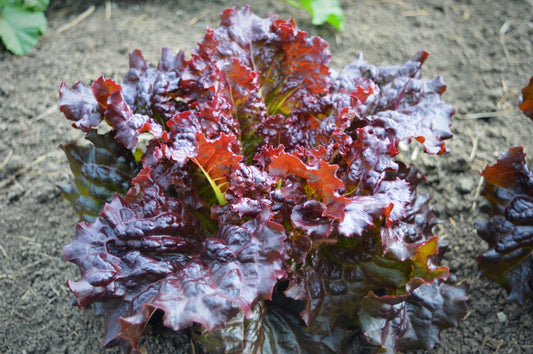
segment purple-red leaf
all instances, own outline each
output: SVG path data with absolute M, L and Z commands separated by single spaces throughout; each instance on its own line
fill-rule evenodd
M 481 173 L 487 184 L 482 194 L 492 206 L 492 214 L 488 222 L 477 221 L 477 233 L 488 243 L 489 249 L 484 253 L 476 257 L 483 277 L 488 277 L 496 281 L 509 292 L 508 299 L 522 303 L 533 295 L 533 174 L 526 163 L 522 147 L 515 147 L 500 156 L 495 165 L 487 166 Z
M 372 292 L 362 300 L 361 309 L 358 314 L 365 336 L 370 342 L 379 346 L 388 352 L 394 352 L 417 349 L 430 349 L 440 342 L 440 330 L 456 326 L 466 313 L 466 286 L 457 286 L 438 281 L 434 281 L 431 285 L 423 282 L 408 294 L 395 296 L 388 295 L 379 297 Z
M 213 332 L 204 331 L 199 339 L 204 350 L 209 353 L 222 353 L 231 354 L 248 353 L 252 354 L 265 353 L 298 353 L 302 354 L 327 353 L 337 353 L 346 351 L 346 343 L 353 333 L 347 330 L 337 330 L 333 333 L 324 335 L 320 334 L 313 334 L 306 331 L 305 325 L 293 308 L 282 307 L 276 302 L 260 302 L 253 307 L 255 317 L 250 319 L 244 317 L 241 313 L 233 318 L 226 327 L 218 329 Z
M 200 169 L 212 188 L 219 204 L 226 204 L 224 196 L 228 186 L 227 177 L 231 171 L 239 168 L 239 164 L 242 158 L 240 154 L 240 148 L 236 141 L 235 136 L 222 134 L 220 138 L 214 141 L 207 141 L 202 133 L 198 133 L 197 142 L 198 147 L 196 156 L 191 159 Z
M 341 318 L 353 324 L 357 323 L 357 313 L 361 307 L 361 301 L 369 291 L 378 291 L 387 294 L 405 293 L 413 286 L 408 284 L 414 279 L 431 283 L 438 280 L 448 280 L 449 268 L 439 265 L 440 258 L 438 244 L 438 237 L 434 236 L 423 242 L 413 244 L 411 257 L 407 259 L 400 259 L 393 254 L 383 254 L 380 232 L 388 227 L 383 224 L 359 238 L 339 238 L 336 245 L 323 244 L 310 250 L 299 270 L 290 275 L 291 282 L 285 295 L 293 298 L 306 301 L 307 305 L 301 314 L 302 317 L 311 330 L 323 333 L 329 333 L 338 325 L 337 321 Z M 409 229 L 399 229 L 395 232 L 400 233 L 405 241 L 409 236 Z
M 358 83 L 370 80 L 377 84 L 373 89 L 373 93 L 365 102 L 363 107 L 359 108 L 361 124 L 377 125 L 393 130 L 397 140 L 408 142 L 414 138 L 423 144 L 426 152 L 442 154 L 448 151 L 443 140 L 451 138 L 453 134 L 450 129 L 451 117 L 455 112 L 455 108 L 441 101 L 440 95 L 446 90 L 446 85 L 440 76 L 430 81 L 421 80 L 421 67 L 428 56 L 427 52 L 421 51 L 403 66 L 377 67 L 365 63 L 362 56 L 343 69 L 336 78 L 334 86 L 336 90 L 343 90 L 354 91 Z
M 412 201 L 408 208 L 408 212 L 405 218 L 397 222 L 393 223 L 390 227 L 381 229 L 381 236 L 384 252 L 392 255 L 400 260 L 404 260 L 412 258 L 416 249 L 420 246 L 420 242 L 423 242 L 433 235 L 432 230 L 434 226 L 438 224 L 438 220 L 429 205 L 430 197 L 427 195 L 423 196 L 417 196 L 416 200 Z
M 287 274 L 283 268 L 285 230 L 282 226 L 270 221 L 270 213 L 267 208 L 255 218 L 240 225 L 227 225 L 220 227 L 214 238 L 205 238 L 199 222 L 187 205 L 165 194 L 152 179 L 149 170 L 143 170 L 134 181 L 134 187 L 124 200 L 117 196 L 105 207 L 100 218 L 93 224 L 81 223 L 72 244 L 65 247 L 65 259 L 79 265 L 83 277 L 78 281 L 69 281 L 68 285 L 78 299 L 78 304 L 82 308 L 95 301 L 103 302 L 110 301 L 119 305 L 108 307 L 107 319 L 111 321 L 120 313 L 121 323 L 119 327 L 109 324 L 106 342 L 110 343 L 115 338 L 123 337 L 135 348 L 145 325 L 156 308 L 164 311 L 164 325 L 177 330 L 190 326 L 195 322 L 200 323 L 210 330 L 222 326 L 241 309 L 247 316 L 251 315 L 251 307 L 257 299 L 270 299 L 275 282 Z
M 64 83 L 61 84 L 59 104 L 61 110 L 69 120 L 74 121 L 73 126 L 87 133 L 97 128 L 103 119 L 116 131 L 115 138 L 127 148 L 132 149 L 137 145 L 139 134 L 144 131 L 150 131 L 154 136 L 159 137 L 162 133 L 162 129 L 148 116 L 134 113 L 131 108 L 124 100 L 121 87 L 112 80 L 101 77 L 94 82 L 90 89 L 77 82 L 71 89 Z
M 288 176 L 299 177 L 304 181 L 305 185 L 309 187 L 306 193 L 309 197 L 313 197 L 324 203 L 327 208 L 323 213 L 323 216 L 329 216 L 343 221 L 344 216 L 344 207 L 348 200 L 338 193 L 340 190 L 344 190 L 344 183 L 336 175 L 338 165 L 332 165 L 320 159 L 316 167 L 311 167 L 304 164 L 300 158 L 292 154 L 287 153 L 284 151 L 269 150 L 271 151 L 264 151 L 270 161 L 268 168 L 271 175 L 284 179 Z
M 161 60 L 159 62 L 157 68 L 152 68 L 148 62 L 146 62 L 140 50 L 136 50 L 130 53 L 129 60 L 130 69 L 125 77 L 122 91 L 124 99 L 134 112 L 140 114 L 149 116 L 164 126 L 169 119 L 175 114 L 187 108 L 187 105 L 183 101 L 179 100 L 180 94 L 181 74 L 184 69 L 185 55 L 184 51 L 179 51 L 176 55 L 168 48 L 163 48 Z
M 379 248 L 368 236 L 355 244 L 333 245 L 323 245 L 310 251 L 304 264 L 299 271 L 294 274 L 286 295 L 299 300 L 304 300 L 308 303 L 300 315 L 313 332 L 330 333 L 335 327 L 338 320 L 343 317 L 353 324 L 357 323 L 357 312 L 360 308 L 361 299 L 371 290 L 392 289 L 401 289 L 408 282 L 411 269 L 410 261 L 402 262 L 380 255 Z
M 70 88 L 62 81 L 59 93 L 59 104 L 60 110 L 65 116 L 69 120 L 73 121 L 72 125 L 77 128 L 82 130 L 88 132 L 97 127 L 103 119 L 103 112 L 91 89 L 86 87 L 79 81 Z
M 74 184 L 58 186 L 63 192 L 63 196 L 70 201 L 73 207 L 83 220 L 93 222 L 102 209 L 105 203 L 110 201 L 114 193 L 125 195 L 129 188 L 132 180 L 139 170 L 132 153 L 114 139 L 113 134 L 98 135 L 93 131 L 88 134 L 86 138 L 91 141 L 93 145 L 78 145 L 73 143 L 60 145 L 67 156 L 72 171 L 74 175 Z

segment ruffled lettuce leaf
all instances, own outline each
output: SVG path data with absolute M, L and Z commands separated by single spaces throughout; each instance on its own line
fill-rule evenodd
M 217 202 L 222 205 L 226 203 L 224 195 L 228 187 L 228 183 L 226 177 L 233 169 L 238 169 L 242 157 L 239 153 L 239 146 L 235 144 L 236 138 L 233 136 L 227 136 L 223 134 L 220 138 L 215 141 L 207 141 L 202 133 L 199 133 L 197 137 L 198 150 L 196 156 L 191 159 L 199 168 L 211 187 L 215 195 Z M 232 145 L 236 146 L 237 153 L 233 152 Z
M 492 214 L 488 221 L 478 221 L 476 225 L 478 233 L 488 244 L 489 249 L 476 258 L 483 277 L 488 277 L 496 281 L 508 291 L 508 299 L 522 304 L 527 298 L 533 298 L 533 175 L 525 160 L 525 154 L 522 147 L 515 147 L 502 154 L 494 165 L 487 166 L 481 173 L 486 182 L 486 186 L 482 193 L 492 207 Z
M 131 108 L 124 100 L 122 93 L 122 87 L 110 79 L 105 79 L 101 76 L 89 89 L 79 81 L 70 88 L 63 82 L 60 89 L 60 96 L 59 101 L 60 111 L 64 113 L 66 118 L 73 121 L 72 125 L 81 130 L 88 133 L 95 130 L 104 119 L 115 130 L 115 139 L 124 145 L 127 149 L 133 149 L 137 144 L 141 132 L 149 131 L 155 136 L 160 136 L 162 132 L 162 128 L 155 124 L 149 124 L 154 121 L 151 117 L 133 112 Z
M 305 165 L 299 157 L 279 149 L 273 149 L 271 150 L 264 150 L 260 158 L 268 161 L 268 171 L 273 176 L 281 178 L 281 182 L 289 176 L 297 177 L 302 180 L 301 187 L 304 189 L 302 195 L 306 195 L 310 199 L 312 198 L 323 203 L 327 207 L 322 214 L 340 220 L 344 219 L 344 209 L 347 199 L 339 194 L 339 190 L 344 190 L 344 183 L 335 175 L 339 167 L 328 163 L 321 159 L 317 161 L 316 166 Z
M 185 61 L 185 54 L 182 50 L 175 54 L 168 48 L 163 48 L 161 58 L 156 68 L 151 67 L 149 62 L 145 60 L 140 50 L 135 50 L 129 54 L 129 64 L 130 68 L 124 79 L 122 86 L 122 92 L 124 99 L 134 112 L 152 117 L 165 128 L 167 121 L 177 113 L 187 109 L 186 103 L 180 99 L 180 93 L 179 89 L 181 81 L 181 77 Z
M 359 83 L 366 84 L 367 79 L 376 84 L 373 88 L 373 94 L 359 107 L 362 123 L 381 126 L 385 128 L 394 130 L 394 135 L 399 141 L 408 142 L 415 139 L 422 143 L 426 152 L 434 154 L 441 154 L 447 151 L 444 140 L 451 138 L 453 135 L 450 129 L 451 117 L 456 111 L 453 107 L 441 101 L 440 97 L 447 88 L 441 76 L 429 81 L 421 79 L 421 71 L 422 65 L 428 56 L 428 52 L 420 51 L 402 66 L 377 67 L 365 63 L 362 56 L 346 67 L 337 75 L 334 85 L 334 90 L 343 90 L 354 91 Z
M 69 200 L 75 210 L 84 221 L 93 222 L 98 216 L 106 202 L 110 202 L 115 193 L 124 196 L 130 187 L 132 179 L 137 175 L 139 168 L 132 153 L 115 140 L 112 132 L 101 135 L 92 132 L 87 135 L 87 139 L 93 143 L 89 145 L 81 145 L 73 143 L 60 145 L 67 157 L 74 176 L 74 183 L 70 185 L 59 185 L 64 197 Z
M 298 270 L 289 275 L 290 285 L 285 293 L 289 297 L 307 302 L 306 307 L 300 314 L 313 333 L 329 333 L 361 324 L 360 313 L 363 300 L 370 291 L 393 297 L 407 294 L 411 291 L 413 279 L 418 279 L 419 283 L 431 284 L 439 279 L 445 281 L 449 276 L 449 268 L 439 265 L 444 248 L 438 243 L 438 237 L 432 235 L 423 216 L 427 215 L 428 211 L 416 203 L 405 218 L 390 225 L 376 223 L 372 231 L 367 231 L 361 238 L 339 238 L 335 245 L 323 244 L 310 250 L 304 262 Z M 384 252 L 385 242 L 392 232 L 406 244 L 401 252 Z M 411 349 L 418 349 L 423 337 L 407 346 Z M 465 314 L 454 314 L 454 319 L 449 319 L 454 323 Z M 421 198 L 422 205 L 427 202 L 426 198 Z M 409 251 L 409 259 L 404 255 Z M 414 230 L 418 231 L 416 235 L 412 235 Z
M 210 332 L 204 330 L 199 339 L 203 349 L 209 353 L 223 353 L 227 354 L 250 353 L 295 353 L 310 354 L 318 352 L 323 353 L 337 353 L 346 351 L 346 340 L 352 332 L 340 330 L 331 334 L 314 334 L 307 331 L 304 323 L 295 310 L 300 305 L 293 301 L 288 307 L 285 299 L 281 298 L 277 301 L 260 302 L 253 307 L 255 318 L 248 319 L 241 313 L 233 318 L 226 327 Z
M 77 281 L 69 281 L 68 286 L 78 299 L 78 304 L 82 309 L 92 302 L 104 302 L 106 312 L 106 333 L 104 341 L 106 345 L 120 344 L 129 347 L 136 348 L 144 327 L 156 310 L 163 310 L 163 325 L 178 330 L 199 323 L 209 330 L 224 326 L 240 309 L 247 317 L 252 316 L 252 305 L 259 299 L 270 299 L 275 282 L 286 275 L 283 265 L 285 232 L 282 226 L 270 220 L 271 214 L 267 208 L 255 218 L 240 225 L 225 225 L 219 228 L 214 237 L 208 237 L 190 207 L 178 199 L 168 196 L 153 180 L 150 169 L 144 169 L 134 180 L 134 185 L 124 200 L 117 195 L 105 206 L 101 215 L 93 224 L 83 223 L 79 225 L 73 242 L 65 247 L 64 258 L 80 266 L 82 278 Z M 120 318 L 120 326 L 115 322 Z
M 393 296 L 377 296 L 372 291 L 362 300 L 359 315 L 362 329 L 366 338 L 372 343 L 379 346 L 386 352 L 395 353 L 401 351 L 416 349 L 428 350 L 440 342 L 440 333 L 442 329 L 454 327 L 466 314 L 466 285 L 458 287 L 439 280 L 429 283 L 430 284 L 413 279 L 409 285 L 414 288 L 408 294 Z

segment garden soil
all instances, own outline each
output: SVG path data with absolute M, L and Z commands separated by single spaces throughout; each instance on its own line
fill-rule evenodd
M 330 44 L 333 68 L 340 69 L 363 52 L 367 63 L 379 65 L 401 65 L 422 48 L 430 53 L 422 72 L 427 80 L 441 74 L 448 86 L 443 99 L 457 108 L 453 123 L 454 138 L 447 143 L 451 151 L 447 156 L 430 156 L 424 153 L 418 143 L 401 150 L 402 159 L 416 163 L 427 177 L 422 192 L 433 194 L 434 210 L 443 223 L 435 231 L 450 243 L 444 262 L 459 281 L 470 284 L 467 316 L 457 327 L 443 332 L 441 343 L 430 353 L 533 353 L 533 300 L 522 305 L 506 302 L 506 293 L 492 281 L 479 279 L 475 257 L 487 248 L 475 232 L 475 220 L 487 218 L 479 209 L 482 204 L 480 171 L 511 146 L 523 145 L 529 157 L 533 157 L 533 123 L 517 110 L 520 90 L 533 74 L 533 2 L 525 0 L 340 0 L 346 16 L 346 27 L 341 34 L 329 26 L 313 26 L 309 15 L 282 0 L 224 1 L 195 0 L 116 2 L 67 0 L 52 1 L 47 16 L 50 26 L 35 49 L 23 57 L 16 57 L 0 47 L 0 353 L 119 353 L 120 348 L 104 349 L 101 344 L 104 330 L 103 319 L 90 309 L 82 313 L 73 303 L 73 298 L 65 284 L 67 279 L 78 279 L 78 268 L 62 259 L 63 246 L 71 242 L 78 219 L 69 203 L 61 197 L 56 184 L 71 182 L 71 176 L 66 159 L 58 145 L 64 142 L 83 139 L 81 133 L 74 130 L 58 110 L 58 92 L 61 80 L 72 86 L 78 79 L 87 85 L 102 75 L 121 81 L 128 69 L 128 52 L 140 48 L 148 60 L 157 64 L 162 47 L 190 51 L 205 32 L 206 26 L 217 27 L 220 12 L 227 7 L 251 4 L 254 12 L 263 17 L 276 12 L 283 18 L 293 17 L 303 30 L 326 39 Z M 189 353 L 192 349 L 186 336 L 169 331 L 142 337 L 141 346 L 147 353 Z M 360 336 L 354 340 L 351 353 L 365 353 L 373 351 Z

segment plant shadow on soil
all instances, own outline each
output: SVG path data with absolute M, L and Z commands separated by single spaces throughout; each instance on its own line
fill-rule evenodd
M 533 124 L 516 109 L 520 89 L 533 74 L 531 66 L 533 55 L 533 4 L 529 1 L 469 0 L 420 0 L 409 2 L 394 0 L 340 0 L 347 16 L 345 32 L 338 34 L 329 26 L 313 27 L 307 13 L 292 7 L 282 0 L 254 1 L 159 1 L 115 2 L 106 16 L 105 1 L 52 1 L 47 13 L 49 28 L 35 49 L 24 57 L 16 57 L 0 48 L 0 353 L 90 352 L 102 352 L 103 320 L 90 309 L 82 314 L 71 302 L 72 297 L 65 284 L 66 280 L 79 278 L 77 267 L 62 260 L 62 248 L 72 239 L 77 219 L 68 202 L 61 198 L 56 183 L 68 183 L 71 177 L 66 159 L 58 147 L 60 143 L 82 138 L 58 112 L 57 103 L 60 81 L 70 85 L 79 80 L 87 84 L 101 75 L 121 81 L 128 69 L 128 53 L 138 47 L 152 63 L 157 62 L 162 47 L 190 51 L 205 32 L 206 26 L 218 27 L 218 14 L 227 7 L 251 4 L 254 12 L 262 17 L 275 12 L 283 18 L 293 17 L 301 28 L 330 42 L 333 69 L 341 69 L 363 52 L 368 63 L 379 65 L 400 65 L 422 48 L 430 53 L 423 72 L 425 79 L 442 74 L 449 87 L 443 99 L 457 108 L 452 127 L 456 136 L 447 144 L 452 152 L 442 158 L 423 154 L 420 145 L 414 144 L 401 153 L 404 159 L 417 165 L 427 177 L 422 192 L 432 194 L 435 211 L 443 222 L 437 232 L 451 244 L 444 260 L 458 280 L 470 282 L 467 318 L 458 327 L 443 332 L 442 341 L 431 353 L 522 353 L 533 352 L 533 301 L 521 306 L 505 301 L 506 293 L 493 282 L 479 279 L 475 257 L 487 247 L 475 234 L 475 220 L 487 217 L 480 210 L 480 170 L 511 146 L 523 145 L 529 157 L 533 157 Z M 188 338 L 165 331 L 160 335 L 145 336 L 140 344 L 148 353 L 191 352 Z M 60 27 L 73 21 L 93 3 L 96 9 L 79 23 L 59 33 Z M 365 353 L 371 349 L 362 338 L 357 338 L 353 353 Z M 116 347 L 105 352 L 121 352 Z

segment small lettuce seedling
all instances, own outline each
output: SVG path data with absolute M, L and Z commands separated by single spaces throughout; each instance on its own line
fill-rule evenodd
M 46 32 L 47 28 L 47 21 L 44 13 L 49 4 L 49 0 L 0 0 L 0 38 L 7 49 L 13 53 L 20 56 L 24 55 L 36 46 L 40 36 Z
M 344 20 L 345 16 L 338 0 L 285 0 L 293 6 L 299 8 L 303 8 L 311 14 L 313 25 L 322 25 L 325 23 L 329 23 L 339 31 L 344 30 Z
M 488 166 L 480 173 L 486 180 L 486 185 L 482 194 L 490 204 L 492 211 L 489 221 L 477 221 L 477 233 L 489 244 L 489 249 L 477 258 L 482 277 L 488 277 L 498 282 L 508 293 L 508 300 L 517 302 L 521 304 L 527 299 L 533 297 L 533 174 L 526 162 L 522 146 L 512 148 L 502 154 L 494 165 Z M 522 95 L 519 107 L 527 117 L 533 118 L 533 76 L 528 85 L 522 89 Z
M 151 66 L 137 49 L 130 54 L 130 69 L 121 84 L 101 77 L 88 88 L 79 82 L 71 86 L 61 84 L 59 106 L 74 127 L 86 132 L 91 145 L 64 144 L 75 178 L 74 185 L 61 187 L 82 219 L 72 243 L 64 247 L 64 258 L 80 267 L 81 279 L 67 282 L 81 309 L 98 302 L 105 313 L 105 346 L 121 345 L 125 351 L 138 351 L 139 340 L 149 321 L 161 317 L 163 325 L 176 331 L 193 327 L 194 340 L 207 351 L 259 353 L 282 352 L 342 352 L 359 327 L 370 342 L 390 351 L 433 347 L 439 340 L 439 330 L 453 326 L 465 315 L 466 287 L 452 284 L 448 268 L 439 264 L 446 247 L 432 231 L 438 221 L 432 211 L 429 196 L 416 194 L 417 185 L 424 179 L 416 169 L 397 160 L 398 144 L 418 140 L 429 154 L 446 153 L 445 139 L 451 138 L 450 119 L 455 110 L 439 98 L 446 88 L 441 77 L 428 81 L 421 78 L 421 67 L 429 54 L 420 52 L 402 66 L 378 67 L 366 63 L 361 56 L 338 73 L 329 67 L 330 55 L 325 41 L 299 30 L 293 20 L 286 21 L 274 16 L 259 18 L 247 7 L 237 11 L 234 7 L 222 12 L 220 28 L 209 30 L 187 60 L 182 50 L 176 54 L 165 48 L 157 66 Z

